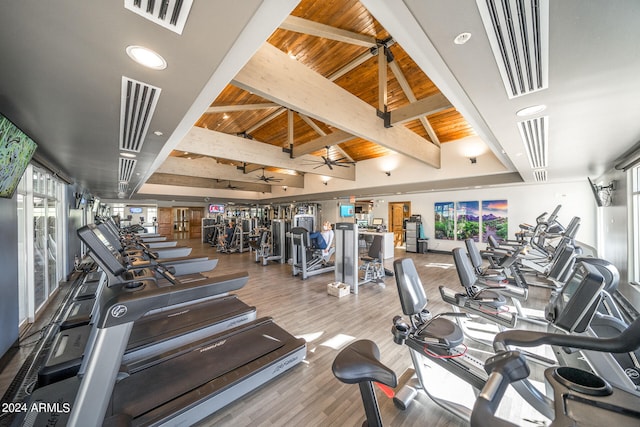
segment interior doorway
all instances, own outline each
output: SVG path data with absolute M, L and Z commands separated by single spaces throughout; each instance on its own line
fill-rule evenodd
M 404 225 L 405 219 L 409 218 L 411 214 L 411 202 L 407 201 L 403 202 L 389 202 L 389 231 L 394 233 L 394 247 L 403 246 L 405 243 L 405 238 Z

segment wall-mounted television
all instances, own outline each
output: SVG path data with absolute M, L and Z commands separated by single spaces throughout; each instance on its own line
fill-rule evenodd
M 20 180 L 25 170 L 37 148 L 37 144 L 8 119 L 0 114 L 0 197 L 5 198 L 12 198 Z
M 141 214 L 143 212 L 143 208 L 141 207 L 130 207 L 129 210 L 130 213 L 133 214 Z
M 602 199 L 600 198 L 598 186 L 588 177 L 587 177 L 591 189 L 597 206 L 602 207 L 603 206 Z
M 216 214 L 223 214 L 225 206 L 222 204 L 210 204 L 209 207 L 209 213 Z
M 355 212 L 354 205 L 349 204 L 347 205 L 341 205 L 340 208 L 340 217 L 353 217 Z

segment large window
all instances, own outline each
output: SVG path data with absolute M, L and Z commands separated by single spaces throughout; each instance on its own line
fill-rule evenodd
M 632 280 L 636 282 L 640 282 L 640 201 L 640 165 L 631 170 L 631 189 L 632 223 L 632 247 L 633 255 L 630 259 L 630 265 L 631 269 L 629 277 Z
M 19 308 L 20 324 L 33 321 L 37 312 L 46 302 L 64 277 L 63 248 L 64 244 L 60 240 L 63 220 L 62 209 L 62 196 L 63 184 L 46 172 L 30 165 L 22 178 L 17 194 L 18 224 L 19 277 Z

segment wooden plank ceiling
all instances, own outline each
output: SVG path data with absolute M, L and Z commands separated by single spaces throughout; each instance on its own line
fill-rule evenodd
M 406 53 L 357 0 L 341 0 L 326 2 L 303 0 L 292 14 L 267 40 L 269 44 L 379 111 L 386 109 L 390 113 L 386 119 L 388 126 L 403 127 L 420 136 L 419 144 L 432 144 L 436 146 L 475 134 L 471 127 Z M 278 103 L 242 88 L 231 82 L 196 123 L 196 127 L 252 140 L 256 143 L 268 144 L 286 149 L 281 155 L 286 158 L 310 154 L 318 157 L 318 162 L 323 162 L 322 156 L 340 162 L 349 168 L 355 162 L 384 156 L 390 153 L 389 148 L 324 122 L 321 118 L 299 113 L 300 109 L 285 108 Z M 179 146 L 171 155 L 175 157 L 190 158 L 213 157 L 218 163 L 242 172 L 231 180 L 228 173 L 224 176 L 209 176 L 213 181 L 199 180 L 196 186 L 205 186 L 213 183 L 213 188 L 248 189 L 241 181 L 260 183 L 260 191 L 268 191 L 268 184 L 282 184 L 278 181 L 266 182 L 259 177 L 309 173 L 309 169 L 302 172 L 276 167 L 279 163 L 267 155 L 261 164 L 206 154 L 206 149 L 198 153 L 181 150 Z M 165 172 L 160 176 L 153 178 L 149 182 L 172 182 Z M 327 175 L 330 171 L 326 165 L 318 163 L 317 173 Z M 175 185 L 186 185 L 185 179 L 175 179 Z M 379 127 L 384 128 L 385 120 L 380 116 Z

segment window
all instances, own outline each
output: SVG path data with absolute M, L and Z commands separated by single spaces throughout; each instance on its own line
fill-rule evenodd
M 639 282 L 640 280 L 640 202 L 640 165 L 631 169 L 631 198 L 632 220 L 632 248 L 633 254 L 630 258 L 631 266 L 630 264 L 631 271 L 629 276 L 632 281 Z
M 63 186 L 53 175 L 29 165 L 20 183 L 17 193 L 19 276 L 19 321 L 21 325 L 34 320 L 37 312 L 57 288 L 59 282 L 65 275 L 63 261 L 64 243 L 61 239 L 63 227 L 62 194 Z

